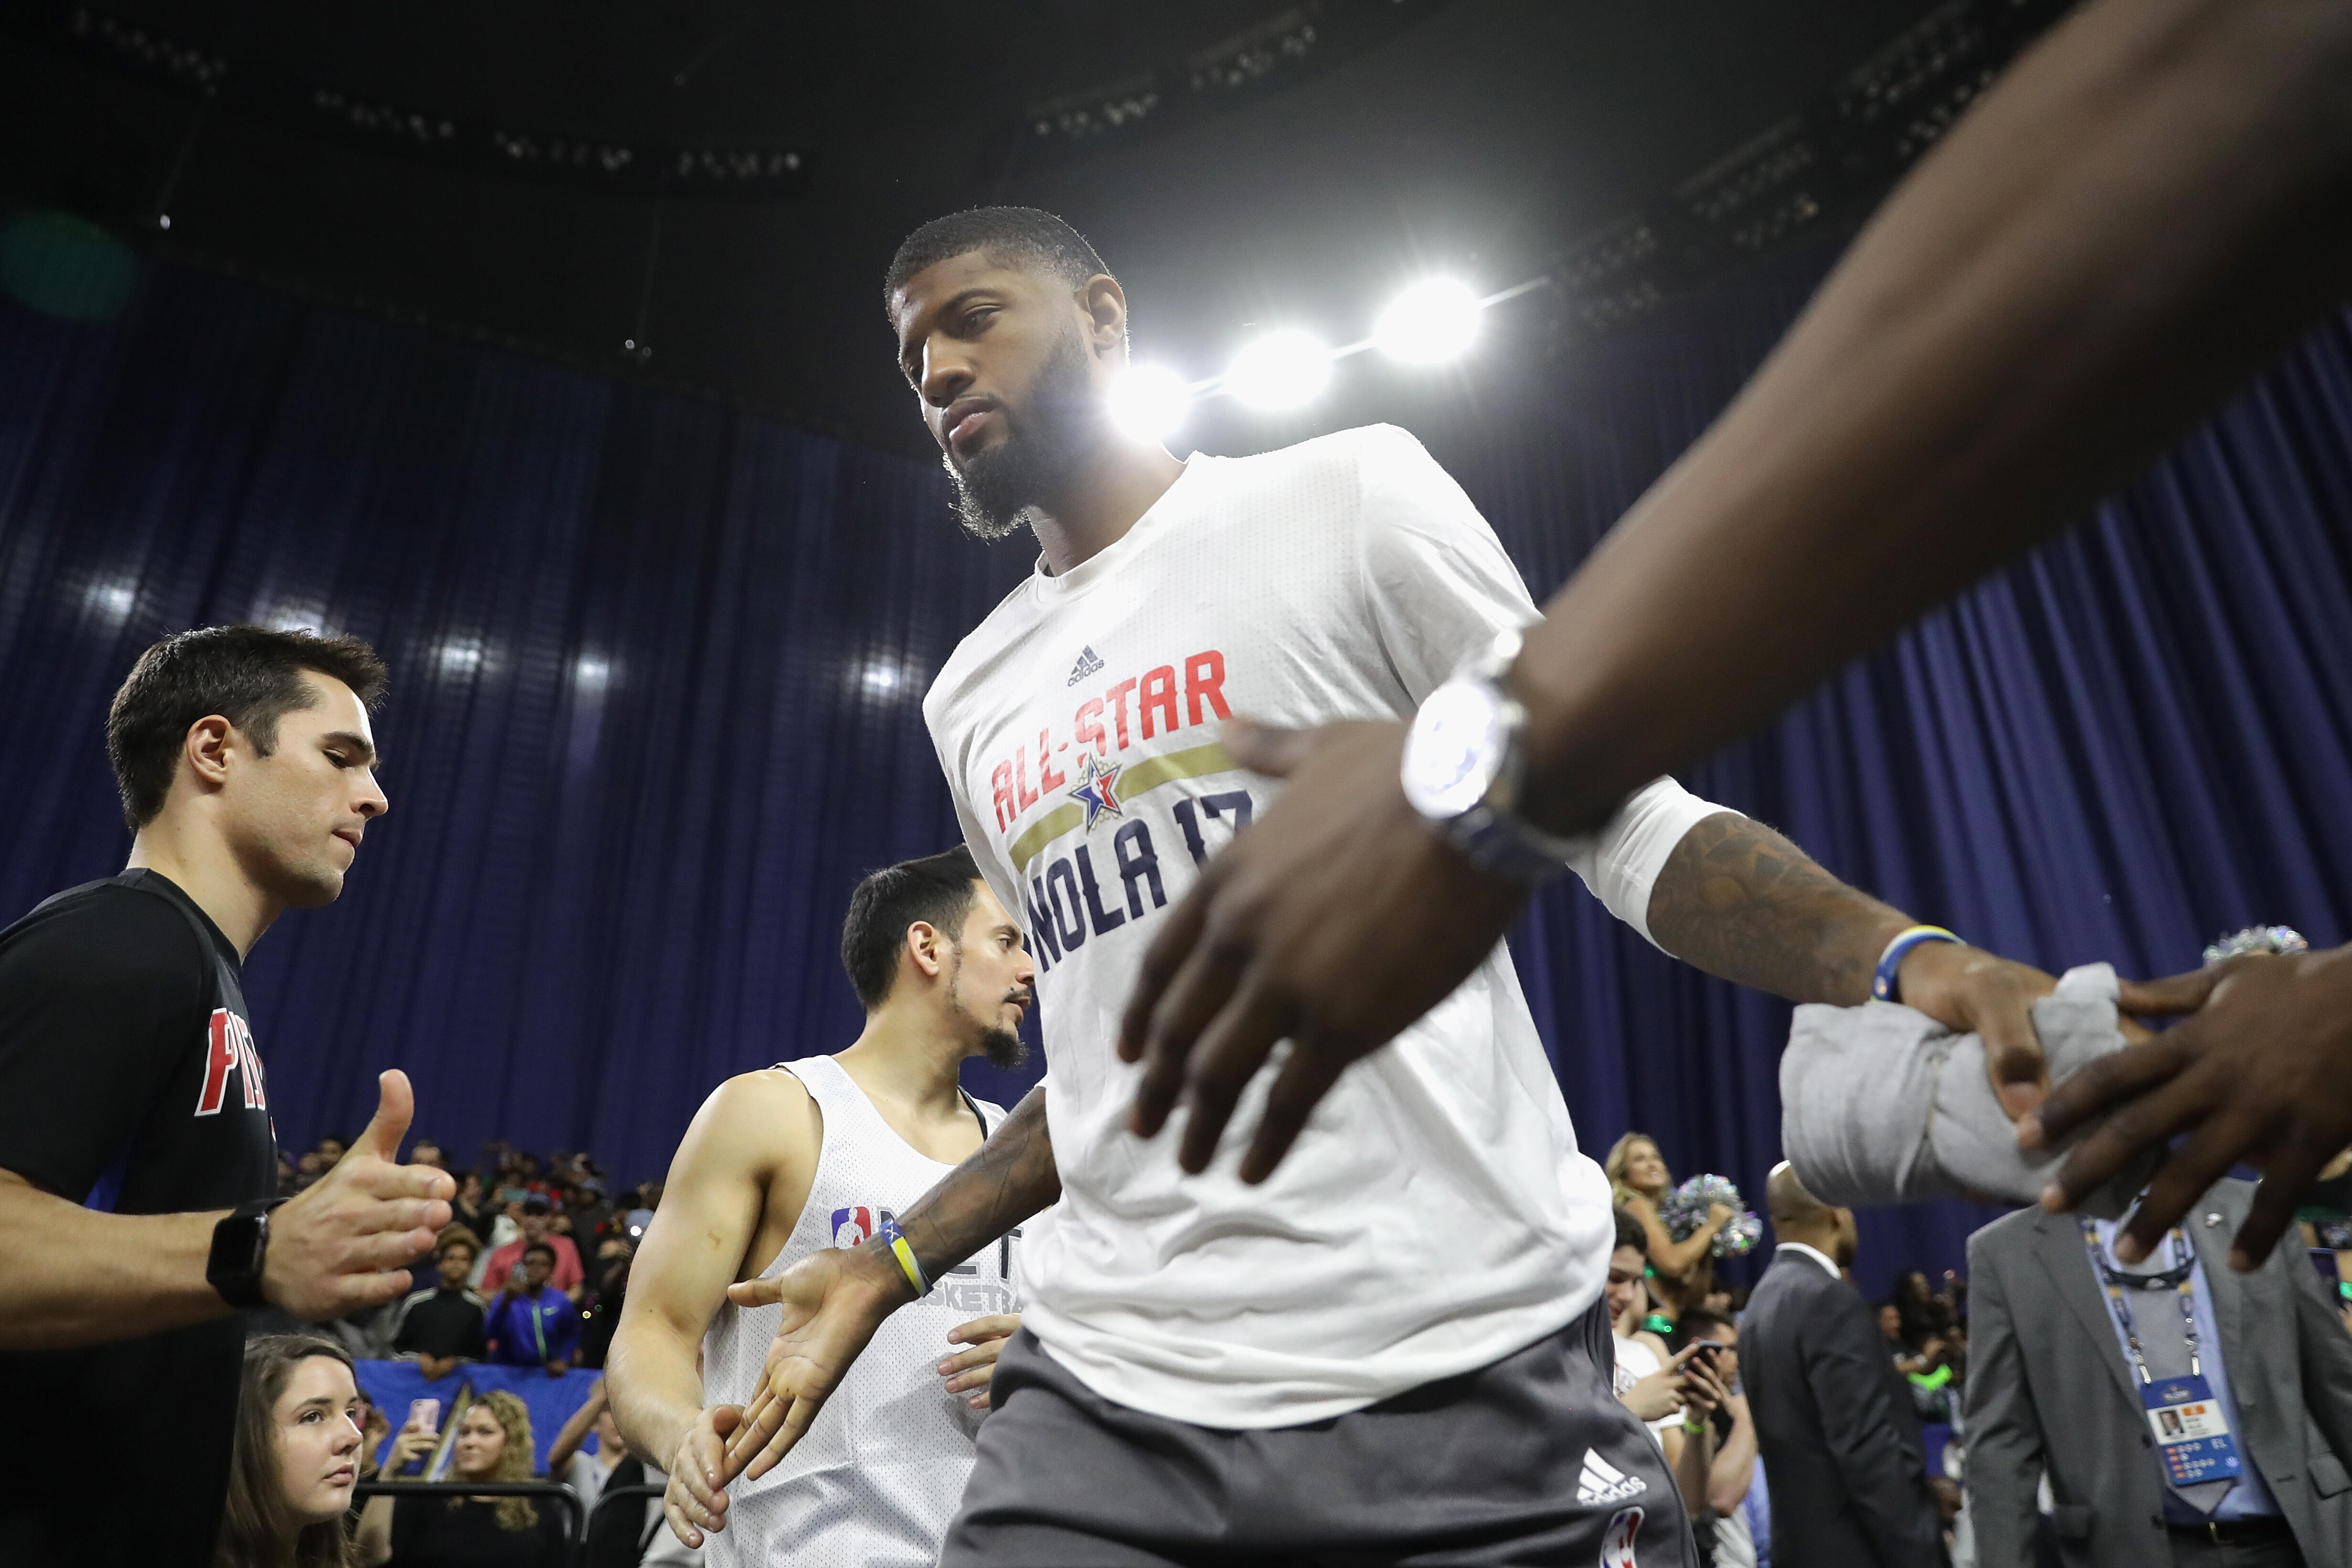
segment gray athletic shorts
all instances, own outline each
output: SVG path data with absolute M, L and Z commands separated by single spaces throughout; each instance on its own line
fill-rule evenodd
M 1614 1342 L 1600 1304 L 1561 1331 L 1501 1361 L 1332 1419 L 1277 1429 L 1223 1430 L 1163 1419 L 1102 1399 L 1051 1358 L 1025 1329 L 1007 1342 L 992 1383 L 995 1408 L 979 1433 L 976 1464 L 941 1553 L 941 1568 L 1273 1567 L 1277 1564 L 1571 1565 L 1575 1568 L 1688 1568 L 1698 1562 L 1689 1526 L 1657 1443 L 1613 1394 Z

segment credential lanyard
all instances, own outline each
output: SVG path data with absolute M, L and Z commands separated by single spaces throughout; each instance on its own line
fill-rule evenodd
M 2167 1247 L 2174 1266 L 2162 1272 L 2138 1277 L 2121 1275 L 2111 1267 L 2091 1220 L 2078 1221 L 2090 1256 L 2118 1325 L 2124 1334 L 2135 1369 L 2143 1386 L 2153 1382 L 2135 1325 L 2129 1300 L 2122 1286 L 2126 1280 L 2144 1289 L 2160 1289 L 2168 1284 L 2175 1288 L 2181 1314 L 2190 1376 L 2201 1376 L 2193 1300 L 2194 1254 L 2182 1233 L 2176 1227 L 2168 1233 Z
M 2194 1250 L 2178 1228 L 2168 1232 L 2168 1247 L 2172 1268 L 2145 1276 L 2122 1275 L 2109 1264 L 2090 1220 L 2082 1220 L 2081 1228 L 2096 1273 L 2102 1282 L 2140 1383 L 2139 1393 L 2167 1482 L 2177 1489 L 2215 1481 L 2232 1481 L 2245 1471 L 2228 1417 L 2201 1373 L 2193 1297 Z M 2186 1375 L 2154 1379 L 2136 1331 L 2126 1285 L 2155 1289 L 2173 1287 L 2179 1303 L 2189 1370 Z M 2202 1517 L 2210 1511 L 2209 1506 L 2182 1497 L 2179 1500 Z

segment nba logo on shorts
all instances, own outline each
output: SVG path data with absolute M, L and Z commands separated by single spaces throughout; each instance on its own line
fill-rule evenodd
M 1600 1568 L 1636 1568 L 1635 1540 L 1644 1517 L 1643 1507 L 1635 1506 L 1621 1510 L 1612 1517 L 1604 1536 L 1599 1561 Z
M 832 1246 L 838 1248 L 848 1248 L 857 1247 L 876 1235 L 876 1226 L 872 1211 L 863 1205 L 836 1209 L 831 1212 Z

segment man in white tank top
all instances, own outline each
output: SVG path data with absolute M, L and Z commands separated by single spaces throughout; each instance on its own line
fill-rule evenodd
M 962 847 L 873 873 L 854 893 L 843 937 L 843 961 L 867 1012 L 864 1032 L 840 1055 L 805 1058 L 728 1079 L 707 1100 L 683 1140 L 638 1257 L 605 1374 L 616 1420 L 634 1451 L 671 1476 L 664 1510 L 678 1537 L 719 1568 L 786 1562 L 815 1568 L 929 1568 L 966 1480 L 999 1350 L 1020 1323 L 1011 1274 L 1017 1231 L 947 1271 L 880 1330 L 789 1461 L 689 1517 L 687 1476 L 715 1476 L 779 1328 L 780 1308 L 730 1305 L 729 1284 L 774 1275 L 806 1256 L 890 1235 L 897 1216 L 980 1145 L 1005 1113 L 961 1091 L 957 1069 L 970 1057 L 1017 1066 L 1034 973 L 1018 929 Z

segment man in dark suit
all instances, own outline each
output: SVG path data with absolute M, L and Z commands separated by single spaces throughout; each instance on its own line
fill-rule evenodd
M 1851 1210 L 1828 1208 L 1781 1163 L 1769 1177 L 1766 1197 L 1778 1250 L 1740 1321 L 1738 1353 L 1769 1490 L 1773 1568 L 1929 1568 L 1946 1559 L 1938 1512 L 1927 1476 L 1924 1444 L 1908 1394 L 1900 1383 L 1874 1313 L 1840 1271 L 1852 1259 L 1856 1233 Z
M 1971 1362 L 1967 1383 L 1968 1488 L 1979 1563 L 1987 1568 L 2015 1568 L 2032 1563 L 2039 1479 L 2046 1469 L 2056 1507 L 2053 1522 L 2063 1562 L 2093 1568 L 2178 1564 L 2281 1568 L 2352 1563 L 2352 1345 L 2300 1248 L 2280 1248 L 2256 1271 L 2240 1275 L 2227 1265 L 2229 1240 L 2246 1218 L 2252 1185 L 2225 1178 L 2191 1207 L 2186 1225 L 2139 1263 L 2125 1266 L 2112 1256 L 2113 1226 L 2093 1225 L 2088 1239 L 2076 1217 L 2022 1208 L 1981 1229 L 1969 1241 Z M 2197 1367 L 2230 1425 L 2242 1468 L 2239 1476 L 2179 1486 L 2168 1483 L 2158 1443 L 2182 1434 L 2159 1413 L 2152 1428 L 2119 1318 L 2127 1321 L 2156 1387 L 2189 1371 L 2187 1325 L 2197 1326 Z

